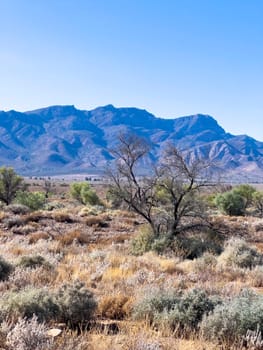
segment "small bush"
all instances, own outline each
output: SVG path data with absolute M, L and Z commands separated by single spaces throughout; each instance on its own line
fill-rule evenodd
M 178 329 L 191 330 L 196 329 L 203 316 L 213 310 L 215 306 L 219 301 L 218 300 L 209 298 L 204 291 L 197 289 L 193 289 L 184 294 L 177 291 L 155 291 L 147 295 L 134 306 L 134 314 L 135 319 L 144 319 L 156 325 L 161 325 L 165 327 L 168 327 L 172 330 Z
M 87 204 L 94 205 L 100 205 L 101 203 L 95 191 L 92 190 L 90 185 L 86 182 L 75 182 L 77 183 L 72 183 L 70 187 L 70 193 L 73 198 L 77 200 L 81 203 L 85 205 Z
M 148 225 L 143 225 L 140 229 L 136 237 L 132 240 L 131 245 L 131 253 L 134 255 L 139 256 L 152 249 L 152 245 L 154 241 L 154 235 L 151 229 Z
M 201 329 L 204 336 L 208 339 L 229 345 L 239 341 L 244 336 L 245 336 L 248 330 L 256 331 L 258 327 L 261 332 L 263 331 L 263 295 L 257 295 L 249 291 L 243 291 L 242 293 L 231 300 L 227 300 L 221 305 L 217 305 L 212 313 L 207 316 L 205 316 L 201 324 Z
M 153 323 L 164 310 L 171 311 L 175 304 L 179 302 L 181 295 L 177 290 L 173 290 L 163 291 L 159 289 L 155 288 L 156 289 L 147 290 L 145 294 L 136 302 L 133 308 L 133 315 L 134 319 L 139 320 L 146 320 Z
M 13 269 L 12 265 L 7 262 L 0 256 L 0 281 L 2 281 L 6 280 L 9 276 Z
M 258 288 L 263 287 L 263 266 L 256 266 L 252 271 L 251 269 L 249 276 L 251 280 L 251 285 Z
M 57 209 L 62 209 L 66 206 L 62 203 L 57 201 L 53 201 L 48 203 L 47 202 L 44 206 L 44 209 L 48 211 L 51 211 Z
M 5 294 L 2 298 L 0 302 L 0 314 L 1 318 L 9 317 L 13 319 L 17 319 L 20 317 L 32 318 L 35 314 L 40 321 L 47 321 L 53 319 L 55 319 L 59 310 L 53 299 L 52 295 L 46 290 L 30 287 L 17 291 L 13 291 Z
M 24 318 L 19 318 L 17 322 L 13 328 L 9 331 L 6 338 L 7 340 L 8 349 L 13 350 L 44 350 L 48 349 L 51 344 L 50 336 L 48 338 L 47 332 L 48 328 L 43 324 L 38 323 L 36 315 L 31 318 L 33 319 L 28 320 Z
M 215 198 L 215 203 L 219 210 L 223 213 L 231 216 L 235 216 L 244 215 L 244 214 L 246 207 L 246 201 L 244 198 L 238 191 L 232 190 L 233 191 L 226 192 L 222 194 L 218 194 Z
M 48 268 L 52 267 L 51 266 L 43 257 L 39 255 L 34 255 L 36 256 L 23 256 L 20 260 L 18 264 L 20 266 L 26 268 L 34 268 L 42 266 Z
M 12 204 L 8 205 L 5 209 L 7 211 L 12 213 L 16 215 L 22 215 L 26 214 L 30 212 L 30 208 L 28 206 L 21 204 Z
M 218 255 L 222 252 L 222 248 L 221 243 L 217 237 L 211 237 L 209 232 L 207 233 L 201 234 L 197 237 L 190 236 L 188 237 L 177 237 L 171 242 L 170 247 L 175 254 L 179 257 L 186 259 L 195 259 L 200 257 L 206 252 Z
M 218 257 L 218 261 L 221 265 L 225 266 L 245 268 L 251 268 L 262 263 L 262 255 L 253 248 L 249 247 L 245 241 L 237 238 L 233 238 L 226 242 L 225 249 L 222 254 Z
M 92 293 L 85 287 L 83 283 L 79 281 L 76 281 L 72 284 L 64 284 L 59 290 L 56 295 L 55 299 L 57 304 L 59 308 L 59 320 L 66 323 L 71 326 L 76 326 L 87 322 L 91 320 L 96 309 L 97 305 Z
M 5 226 L 9 229 L 11 229 L 13 227 L 17 227 L 21 226 L 25 224 L 25 220 L 19 216 L 16 215 L 16 216 L 11 217 L 3 219 L 3 222 Z
M 18 203 L 26 206 L 32 210 L 35 211 L 43 208 L 46 200 L 45 195 L 43 192 L 40 192 L 18 191 L 16 195 L 16 202 Z
M 167 326 L 173 330 L 179 327 L 185 330 L 192 330 L 196 329 L 203 316 L 207 314 L 213 310 L 215 306 L 219 301 L 215 299 L 213 300 L 207 296 L 206 292 L 198 289 L 194 289 L 189 291 L 181 297 L 171 310 L 164 310 L 158 317 L 158 322 Z

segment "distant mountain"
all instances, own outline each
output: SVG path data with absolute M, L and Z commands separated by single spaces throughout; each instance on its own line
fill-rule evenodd
M 157 159 L 168 141 L 172 142 L 181 150 L 188 153 L 191 159 L 204 158 L 214 164 L 214 168 L 233 179 L 239 177 L 259 180 L 263 173 L 263 143 L 245 135 L 236 136 L 226 132 L 212 116 L 200 114 L 172 119 L 164 119 L 156 117 L 145 110 L 134 108 L 115 108 L 112 104 L 89 111 L 79 110 L 72 106 L 53 106 L 23 113 L 14 111 L 0 112 L 0 165 L 6 165 L 14 167 L 19 173 L 26 175 L 45 175 L 76 173 L 98 173 L 113 160 L 109 150 L 117 143 L 117 137 L 120 132 L 133 132 L 148 139 L 153 144 L 152 158 Z

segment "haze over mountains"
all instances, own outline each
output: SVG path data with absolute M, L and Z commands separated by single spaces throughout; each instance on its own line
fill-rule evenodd
M 136 133 L 146 138 L 153 144 L 152 159 L 158 159 L 167 141 L 172 141 L 180 150 L 190 152 L 191 159 L 204 158 L 214 164 L 216 169 L 223 171 L 224 175 L 233 178 L 241 177 L 259 181 L 263 173 L 263 143 L 245 135 L 236 136 L 226 132 L 211 116 L 201 114 L 173 119 L 164 119 L 156 117 L 145 110 L 134 108 L 115 108 L 112 104 L 89 111 L 79 110 L 72 106 L 54 106 L 22 113 L 14 111 L 0 112 L 0 165 L 6 165 L 14 167 L 20 173 L 26 175 L 46 175 L 76 173 L 98 173 L 113 159 L 108 150 L 116 145 L 118 134 L 123 131 Z

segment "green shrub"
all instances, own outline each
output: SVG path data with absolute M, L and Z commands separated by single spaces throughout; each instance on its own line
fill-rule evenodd
M 138 256 L 143 254 L 146 252 L 151 250 L 154 240 L 154 235 L 149 225 L 145 225 L 140 228 L 140 230 L 136 236 L 131 242 L 131 253 L 134 255 Z
M 17 319 L 20 317 L 25 318 L 23 317 L 30 318 L 35 314 L 40 321 L 47 321 L 56 318 L 59 310 L 58 306 L 55 303 L 52 295 L 45 289 L 38 289 L 33 287 L 29 287 L 18 291 L 14 291 L 7 293 L 3 295 L 0 301 L 0 315 L 2 319 L 8 317 L 8 318 Z
M 251 268 L 262 263 L 262 255 L 253 248 L 248 246 L 244 240 L 236 238 L 233 238 L 226 242 L 225 248 L 222 254 L 218 258 L 218 262 L 224 266 L 236 267 L 245 268 Z
M 248 330 L 256 331 L 259 326 L 259 331 L 263 331 L 263 295 L 257 295 L 249 291 L 243 291 L 242 293 L 231 300 L 227 300 L 221 305 L 216 306 L 213 312 L 203 318 L 201 325 L 201 329 L 205 338 L 228 345 L 232 344 L 240 340 L 242 336 L 245 336 Z
M 175 304 L 179 302 L 181 295 L 179 291 L 175 290 L 168 290 L 164 291 L 157 288 L 153 288 L 155 289 L 147 290 L 146 292 L 135 304 L 133 308 L 133 318 L 137 320 L 146 320 L 150 322 L 150 323 L 154 323 L 158 318 L 161 313 L 165 310 L 169 311 L 173 308 Z
M 226 192 L 222 194 L 218 194 L 215 198 L 215 203 L 219 210 L 223 213 L 231 216 L 235 216 L 244 215 L 244 214 L 246 207 L 246 202 L 244 198 L 238 191 L 232 190 L 233 191 Z
M 45 195 L 43 192 L 38 192 L 18 191 L 16 195 L 16 202 L 18 203 L 26 206 L 32 210 L 35 211 L 43 208 L 46 200 Z
M 85 323 L 91 320 L 96 309 L 97 305 L 92 293 L 85 287 L 83 282 L 76 281 L 72 284 L 64 284 L 58 291 L 55 297 L 55 299 L 59 309 L 58 317 L 61 322 L 64 322 L 71 326 L 74 326 Z
M 9 167 L 1 167 L 0 170 L 0 200 L 7 205 L 9 205 L 14 199 L 16 195 L 17 191 L 24 187 L 24 181 L 22 177 L 16 174 L 13 168 Z
M 85 205 L 87 204 L 94 205 L 100 205 L 101 203 L 95 191 L 92 190 L 90 185 L 86 182 L 75 182 L 77 183 L 72 183 L 70 186 L 70 195 L 81 203 Z
M 176 290 L 170 291 L 165 291 L 155 290 L 146 295 L 135 304 L 133 315 L 135 319 L 146 320 L 156 325 L 161 325 L 169 328 L 173 330 L 179 327 L 180 328 L 186 330 L 191 330 L 196 329 L 203 316 L 213 310 L 219 301 L 208 297 L 204 291 L 197 289 L 193 289 L 184 294 Z
M 6 280 L 12 271 L 13 268 L 12 265 L 7 262 L 0 256 L 0 281 Z
M 193 289 L 182 295 L 178 302 L 174 304 L 171 310 L 165 309 L 162 313 L 158 315 L 157 321 L 173 330 L 179 327 L 185 330 L 192 330 L 196 329 L 203 317 L 205 315 L 212 311 L 217 303 L 220 302 L 216 299 L 212 299 L 207 296 L 206 292 L 198 289 Z
M 50 268 L 51 266 L 43 257 L 39 255 L 34 255 L 36 256 L 23 256 L 20 260 L 18 264 L 20 266 L 27 268 L 35 268 L 40 266 L 44 266 L 45 267 Z
M 251 205 L 253 200 L 253 195 L 256 191 L 256 189 L 252 186 L 247 184 L 243 184 L 234 188 L 233 191 L 235 193 L 237 193 L 243 197 L 244 201 L 245 209 Z

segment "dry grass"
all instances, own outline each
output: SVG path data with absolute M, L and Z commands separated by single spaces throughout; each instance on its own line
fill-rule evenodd
M 0 291 L 6 293 L 29 286 L 41 288 L 46 287 L 51 291 L 55 290 L 65 282 L 71 282 L 78 279 L 83 282 L 93 293 L 98 302 L 96 318 L 97 322 L 118 323 L 118 334 L 111 334 L 108 328 L 92 328 L 88 331 L 83 331 L 80 335 L 65 333 L 56 339 L 54 347 L 46 350 L 107 350 L 139 350 L 143 349 L 178 350 L 216 350 L 218 346 L 202 340 L 198 333 L 189 338 L 178 338 L 169 330 L 157 330 L 145 323 L 131 321 L 131 312 L 137 296 L 155 288 L 166 290 L 173 288 L 184 290 L 191 288 L 205 289 L 209 295 L 219 295 L 224 298 L 236 295 L 245 287 L 253 288 L 262 294 L 263 286 L 263 272 L 259 266 L 249 269 L 220 265 L 220 259 L 216 256 L 207 255 L 195 260 L 183 260 L 171 255 L 163 257 L 151 252 L 138 256 L 131 256 L 130 251 L 130 238 L 134 236 L 136 227 L 141 221 L 132 213 L 120 210 L 116 211 L 97 208 L 92 216 L 92 208 L 75 207 L 68 199 L 63 200 L 64 209 L 55 209 L 49 212 L 41 211 L 14 217 L 12 213 L 0 212 L 0 255 L 14 266 L 14 270 L 8 280 L 0 283 Z M 254 242 L 259 251 L 263 251 L 263 240 L 262 235 L 263 219 L 231 218 L 221 216 L 214 219 L 225 235 L 234 235 L 241 236 L 249 242 Z M 40 267 L 34 269 L 17 267 L 22 255 L 42 255 L 53 266 L 50 270 Z M 9 228 L 5 222 L 8 219 L 22 223 Z M 149 347 L 140 348 L 140 343 Z
M 74 230 L 66 233 L 65 234 L 57 235 L 56 238 L 62 245 L 63 246 L 68 246 L 74 244 L 72 243 L 83 244 L 88 244 L 90 240 L 90 236 L 86 233 L 84 233 L 78 230 Z

